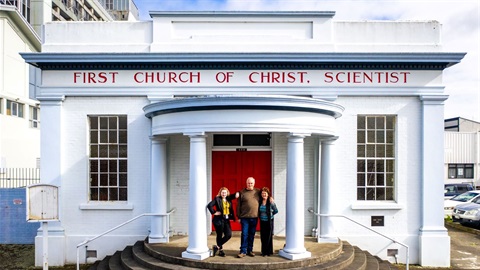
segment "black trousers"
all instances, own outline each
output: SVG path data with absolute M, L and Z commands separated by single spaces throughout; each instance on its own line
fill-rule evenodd
M 274 219 L 267 221 L 261 221 L 260 219 L 260 228 L 261 248 L 261 254 L 265 256 L 266 255 L 272 255 L 273 253 L 273 239 Z
M 226 219 L 222 216 L 214 216 L 213 219 L 213 224 L 215 228 L 216 234 L 216 243 L 219 248 L 222 249 L 224 244 L 231 238 L 232 234 L 231 226 L 230 221 L 229 219 Z

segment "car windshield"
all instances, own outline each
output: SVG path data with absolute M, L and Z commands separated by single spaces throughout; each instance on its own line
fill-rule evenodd
M 451 199 L 452 200 L 462 202 L 466 202 L 470 200 L 479 194 L 477 193 L 471 192 L 467 192 L 462 194 L 461 194 Z

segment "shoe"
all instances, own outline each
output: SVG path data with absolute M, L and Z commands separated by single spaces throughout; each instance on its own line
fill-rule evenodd
M 245 257 L 245 254 L 243 253 L 239 253 L 237 256 L 237 258 L 241 258 Z
M 219 256 L 223 257 L 227 256 L 226 255 L 223 250 L 220 250 L 219 252 Z
M 251 252 L 248 252 L 247 255 L 251 257 L 255 257 L 255 253 Z
M 213 250 L 213 258 L 215 256 L 219 248 L 215 245 L 214 244 L 212 248 Z

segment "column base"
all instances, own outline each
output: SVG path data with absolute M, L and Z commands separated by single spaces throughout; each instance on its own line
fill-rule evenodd
M 187 251 L 183 251 L 185 252 L 182 252 L 182 258 L 186 258 L 196 260 L 203 260 L 209 257 L 210 257 L 210 251 L 205 252 L 201 253 L 191 253 Z
M 436 228 L 421 228 L 419 243 L 420 247 L 420 258 L 419 258 L 421 266 L 436 267 L 450 267 L 450 238 L 448 235 L 448 231 L 443 227 Z
M 317 240 L 318 243 L 339 243 L 339 239 L 335 237 L 319 237 Z
M 296 254 L 290 253 L 285 252 L 282 248 L 280 251 L 279 249 L 279 254 L 280 256 L 290 260 L 296 260 L 300 259 L 309 258 L 311 257 L 311 252 L 306 251 L 301 253 Z
M 167 243 L 169 242 L 167 237 L 159 236 L 157 237 L 153 236 L 149 236 L 148 241 L 148 243 Z

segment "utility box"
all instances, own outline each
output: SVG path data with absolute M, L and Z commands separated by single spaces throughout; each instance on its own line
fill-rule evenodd
M 27 222 L 33 222 L 52 221 L 59 220 L 58 215 L 58 187 L 56 186 L 44 184 L 40 184 L 36 185 L 32 185 L 27 187 Z

